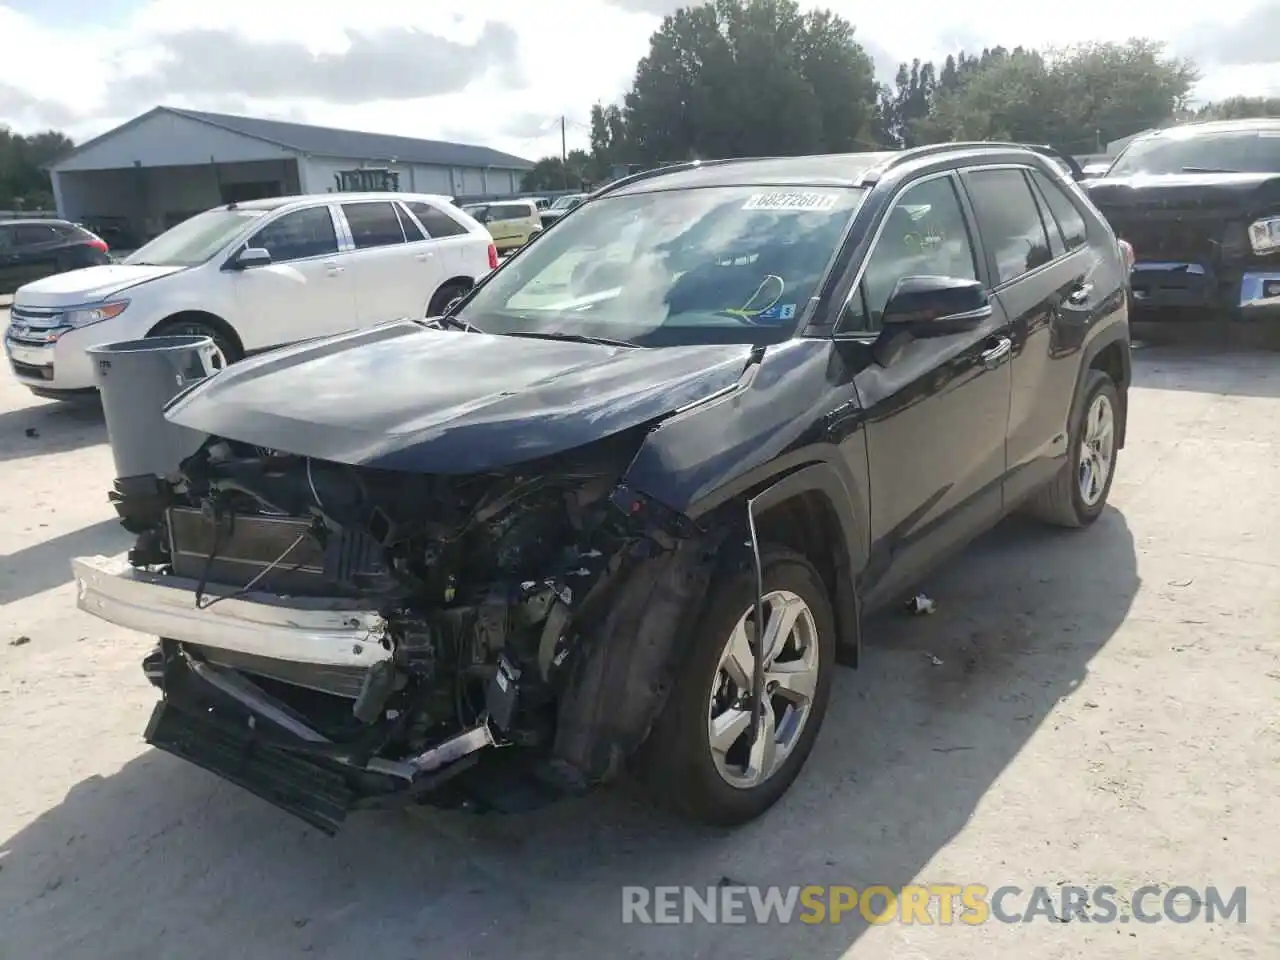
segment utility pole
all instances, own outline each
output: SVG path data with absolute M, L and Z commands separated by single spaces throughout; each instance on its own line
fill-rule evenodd
M 569 189 L 567 163 L 566 119 L 563 114 L 560 119 L 562 147 L 562 176 L 564 189 Z

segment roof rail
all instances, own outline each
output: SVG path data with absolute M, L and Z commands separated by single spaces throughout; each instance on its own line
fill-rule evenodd
M 704 160 L 683 161 L 630 174 L 609 183 L 589 194 L 588 199 L 593 199 L 622 187 L 646 180 L 663 174 L 686 171 L 699 168 L 753 160 L 774 159 L 766 157 L 730 157 Z
M 624 186 L 651 178 L 659 174 L 676 171 L 690 169 L 697 165 L 695 161 L 688 161 L 667 166 L 657 167 L 626 175 L 602 186 L 588 195 L 588 199 L 597 198 Z
M 861 180 L 864 185 L 876 182 L 885 173 L 903 164 L 920 158 L 962 150 L 970 150 L 984 148 L 1030 150 L 1052 158 L 1059 159 L 1067 165 L 1075 179 L 1081 179 L 1083 175 L 1082 168 L 1073 158 L 1051 146 L 1007 141 L 955 141 L 925 145 L 900 151 L 880 165 L 868 171 Z

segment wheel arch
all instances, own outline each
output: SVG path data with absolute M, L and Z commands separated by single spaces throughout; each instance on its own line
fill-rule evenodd
M 807 557 L 819 571 L 828 590 L 836 620 L 837 645 L 849 665 L 857 666 L 861 651 L 861 605 L 854 585 L 857 572 L 866 564 L 865 524 L 860 524 L 853 510 L 851 497 L 838 473 L 828 464 L 819 462 L 803 467 L 776 480 L 747 499 L 744 506 L 753 516 L 758 542 L 785 546 Z
M 1128 390 L 1132 379 L 1131 351 L 1126 326 L 1117 325 L 1085 345 L 1083 359 L 1077 374 L 1071 409 L 1072 416 L 1068 421 L 1068 428 L 1074 421 L 1074 416 L 1083 398 L 1087 378 L 1090 371 L 1096 370 L 1105 373 L 1115 384 L 1120 403 L 1116 440 L 1118 448 L 1124 448 L 1127 431 Z
M 443 291 L 450 288 L 457 289 L 467 292 L 475 285 L 475 278 L 462 275 L 455 275 L 446 279 L 439 284 L 428 299 L 426 309 L 429 313 L 432 304 Z
M 865 546 L 847 487 L 834 466 L 820 461 L 759 481 L 695 520 L 696 534 L 670 540 L 665 548 L 654 550 L 640 543 L 618 568 L 621 575 L 602 593 L 599 614 L 588 615 L 575 654 L 571 656 L 559 709 L 553 761 L 564 780 L 563 786 L 577 788 L 611 778 L 647 737 L 666 702 L 690 645 L 680 639 L 705 616 L 708 598 L 720 577 L 737 575 L 750 567 L 748 508 L 755 518 L 757 535 L 805 555 L 817 567 L 829 589 L 836 620 L 838 660 L 855 666 L 861 643 L 860 608 L 853 577 L 865 561 Z
M 146 335 L 151 336 L 164 327 L 183 322 L 200 323 L 217 329 L 237 352 L 236 360 L 245 357 L 245 349 L 242 341 L 233 327 L 222 317 L 207 311 L 195 309 L 187 309 L 171 313 L 153 325 Z

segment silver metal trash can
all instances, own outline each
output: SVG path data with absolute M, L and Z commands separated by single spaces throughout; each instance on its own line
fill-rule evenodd
M 163 408 L 178 392 L 216 372 L 212 362 L 218 351 L 211 337 L 186 335 L 158 337 L 98 345 L 86 350 L 93 361 L 95 378 L 103 406 L 108 436 L 118 479 L 173 476 L 182 460 L 195 452 L 205 435 L 170 423 L 163 417 Z

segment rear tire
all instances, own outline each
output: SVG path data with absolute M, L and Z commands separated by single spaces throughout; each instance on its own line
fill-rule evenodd
M 1084 385 L 1085 396 L 1071 428 L 1068 460 L 1054 480 L 1037 492 L 1027 505 L 1027 512 L 1050 525 L 1068 528 L 1081 528 L 1092 524 L 1104 511 L 1117 466 L 1119 450 L 1116 444 L 1122 411 L 1116 384 L 1101 370 L 1089 370 Z
M 430 318 L 442 315 L 452 301 L 468 292 L 471 286 L 460 282 L 450 282 L 443 285 L 434 295 L 429 303 L 426 316 Z
M 214 361 L 215 370 L 220 370 L 244 358 L 242 352 L 234 342 L 219 328 L 206 322 L 177 319 L 163 322 L 149 333 L 147 337 L 172 336 L 206 336 L 213 340 L 220 356 L 215 356 Z
M 835 665 L 835 621 L 822 576 L 802 554 L 772 546 L 762 553 L 765 596 L 774 598 L 766 608 L 766 623 L 791 612 L 795 624 L 769 662 L 767 681 L 778 685 L 766 699 L 774 752 L 751 754 L 749 740 L 750 711 L 741 704 L 744 683 L 749 683 L 751 658 L 731 655 L 750 634 L 755 596 L 755 576 L 745 571 L 723 576 L 711 589 L 708 604 L 667 704 L 636 758 L 636 773 L 656 802 L 692 820 L 715 825 L 739 825 L 762 815 L 788 790 L 807 758 L 823 722 Z M 719 735 L 718 748 L 713 750 L 713 726 Z M 738 632 L 745 619 L 748 633 Z

